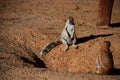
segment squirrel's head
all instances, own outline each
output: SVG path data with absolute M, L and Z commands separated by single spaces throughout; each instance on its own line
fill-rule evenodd
M 69 15 L 69 19 L 68 17 L 70 23 L 74 25 L 74 18 L 70 16 Z
M 108 47 L 112 46 L 111 45 L 110 41 L 103 41 L 104 44 Z

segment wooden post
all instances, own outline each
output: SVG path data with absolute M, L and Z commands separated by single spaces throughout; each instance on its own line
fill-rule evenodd
M 99 0 L 98 14 L 97 19 L 97 24 L 95 25 L 100 26 L 110 25 L 111 17 L 112 10 L 113 6 L 114 0 Z

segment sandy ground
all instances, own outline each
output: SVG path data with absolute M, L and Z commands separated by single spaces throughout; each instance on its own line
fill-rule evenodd
M 107 28 L 100 28 L 103 26 L 96 26 L 97 13 L 98 5 L 98 0 L 1 0 L 0 3 L 0 80 L 120 80 L 120 9 L 119 11 L 120 2 L 119 0 L 115 0 L 112 15 L 111 23 L 111 27 Z M 68 16 L 73 16 L 75 20 L 75 27 L 78 40 L 77 42 L 78 48 L 79 49 L 74 49 L 74 47 L 70 47 L 68 51 L 64 53 L 64 49 L 65 45 L 61 44 L 54 48 L 47 54 L 43 56 L 40 56 L 40 52 L 46 44 L 58 40 L 60 40 L 61 36 L 61 33 L 63 29 L 65 24 L 65 20 L 66 20 Z M 95 62 L 98 51 L 99 45 L 100 47 L 99 42 L 104 41 L 111 41 L 111 45 L 110 49 L 112 52 L 114 63 L 115 70 L 112 75 L 98 75 L 94 74 L 95 70 Z

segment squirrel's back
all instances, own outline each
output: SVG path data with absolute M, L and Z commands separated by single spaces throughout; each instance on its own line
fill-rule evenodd
M 60 44 L 62 44 L 62 42 L 58 40 L 59 41 L 55 41 L 48 44 L 42 49 L 44 50 L 41 50 L 40 54 L 44 55 L 48 53 L 49 51 L 50 53 L 50 49 L 51 50 L 55 47 Z

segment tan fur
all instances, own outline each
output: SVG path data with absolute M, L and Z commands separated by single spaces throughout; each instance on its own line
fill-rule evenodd
M 110 51 L 110 42 L 108 41 L 103 41 L 105 42 L 101 42 L 100 45 L 99 53 L 98 53 L 96 61 L 96 73 L 99 74 L 109 74 L 110 72 L 113 68 L 113 60 L 112 55 Z

